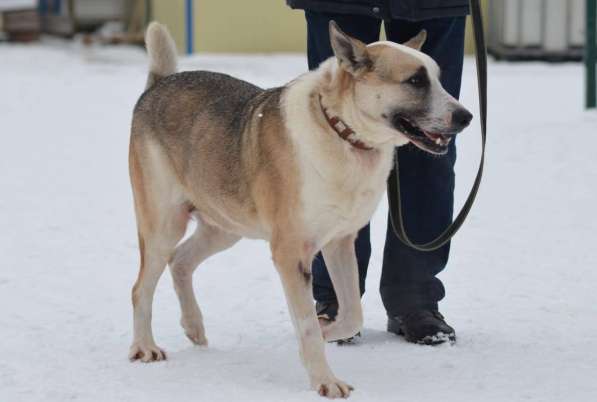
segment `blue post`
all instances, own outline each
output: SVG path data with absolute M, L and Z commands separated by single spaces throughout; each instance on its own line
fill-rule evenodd
M 41 15 L 46 15 L 48 11 L 48 4 L 47 0 L 39 0 L 38 5 L 38 11 L 40 14 Z
M 194 25 L 193 4 L 193 0 L 185 0 L 185 8 L 186 30 L 186 49 L 188 55 L 194 53 Z
M 46 15 L 50 14 L 59 15 L 61 11 L 61 0 L 39 0 L 38 3 L 38 10 L 41 15 Z

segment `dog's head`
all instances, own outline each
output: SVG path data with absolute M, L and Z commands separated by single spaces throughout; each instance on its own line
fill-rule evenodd
M 472 114 L 444 89 L 439 81 L 440 73 L 438 65 L 428 56 L 420 52 L 426 37 L 426 32 L 422 31 L 415 37 L 402 45 L 389 42 L 377 42 L 367 45 L 347 35 L 332 21 L 330 25 L 330 41 L 341 72 L 347 75 L 353 97 L 352 101 L 362 118 L 370 128 L 369 132 L 377 136 L 384 135 L 386 139 L 400 145 L 411 142 L 421 149 L 434 154 L 445 154 L 452 137 L 467 127 L 472 119 Z

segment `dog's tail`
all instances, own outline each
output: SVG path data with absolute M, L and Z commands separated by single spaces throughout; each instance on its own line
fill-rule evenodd
M 164 78 L 177 72 L 177 49 L 174 41 L 167 28 L 163 25 L 153 21 L 149 26 L 146 32 L 145 39 L 146 47 L 149 55 L 150 63 L 149 73 L 146 88 L 147 90 Z

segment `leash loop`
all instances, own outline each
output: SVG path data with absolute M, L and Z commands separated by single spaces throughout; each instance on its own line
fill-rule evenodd
M 480 164 L 473 186 L 460 212 L 450 225 L 435 240 L 422 244 L 417 244 L 411 241 L 406 232 L 403 219 L 400 186 L 400 178 L 398 152 L 395 152 L 394 166 L 396 179 L 395 183 L 389 182 L 388 187 L 389 215 L 394 233 L 402 242 L 410 247 L 419 251 L 431 251 L 439 249 L 448 243 L 461 227 L 468 215 L 475 201 L 482 179 L 485 158 L 487 113 L 487 54 L 484 34 L 482 14 L 479 0 L 469 0 L 471 15 L 473 26 L 476 55 L 477 77 L 479 97 L 480 122 L 481 128 L 482 146 Z

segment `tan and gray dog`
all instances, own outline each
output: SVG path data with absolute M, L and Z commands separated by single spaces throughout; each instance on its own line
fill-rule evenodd
M 334 376 L 324 354 L 324 342 L 350 337 L 361 329 L 363 322 L 354 245 L 355 236 L 373 214 L 385 190 L 395 147 L 411 142 L 427 152 L 444 154 L 452 137 L 470 123 L 472 115 L 441 87 L 437 63 L 419 51 L 427 35 L 423 32 L 403 45 L 382 41 L 367 45 L 346 35 L 332 22 L 329 29 L 334 55 L 315 71 L 306 73 L 283 87 L 266 90 L 223 74 L 202 71 L 177 73 L 175 44 L 164 26 L 152 22 L 145 37 L 151 61 L 147 89 L 134 109 L 130 147 L 130 174 L 133 188 L 141 259 L 140 273 L 131 293 L 134 309 L 134 338 L 129 357 L 146 362 L 165 359 L 164 351 L 156 345 L 151 329 L 152 303 L 155 287 L 167 264 L 170 268 L 182 311 L 181 324 L 190 341 L 200 345 L 207 344 L 201 313 L 193 292 L 192 273 L 208 257 L 232 246 L 242 237 L 267 239 L 285 294 L 299 342 L 301 357 L 314 389 L 329 398 L 347 397 L 353 388 Z M 323 252 L 341 308 L 335 321 L 319 323 L 313 306 L 310 270 L 312 259 L 319 250 Z M 191 217 L 198 221 L 196 232 L 179 245 Z

